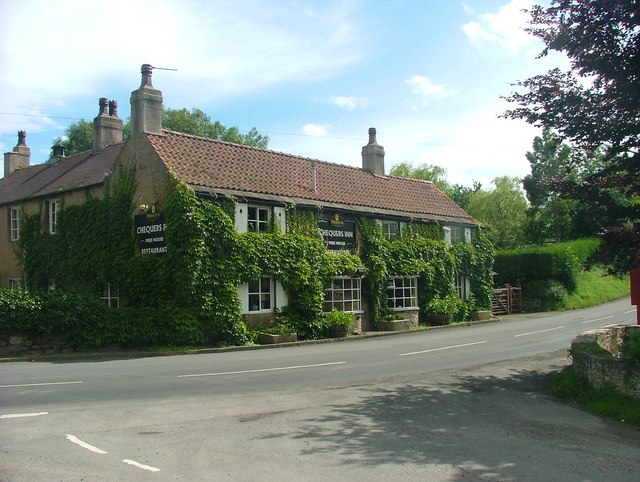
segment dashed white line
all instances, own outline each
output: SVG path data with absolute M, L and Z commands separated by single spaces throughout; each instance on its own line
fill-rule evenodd
M 637 311 L 637 309 L 635 308 L 628 311 L 625 311 L 624 314 L 636 313 Z
M 109 453 L 105 451 L 87 443 L 79 439 L 73 435 L 67 434 L 66 437 L 69 441 L 80 446 L 81 447 L 86 449 L 97 454 L 103 455 Z
M 328 366 L 346 364 L 346 362 L 330 362 L 326 363 L 303 365 L 282 367 L 259 369 L 247 370 L 224 372 L 205 373 L 199 374 L 194 374 L 178 375 L 177 378 L 197 377 L 214 376 L 218 376 L 240 374 L 257 373 L 275 371 L 290 370 L 308 368 Z
M 152 472 L 158 472 L 161 470 L 158 468 L 147 465 L 128 459 L 123 459 L 122 462 L 139 468 L 145 470 Z
M 84 382 L 80 381 L 69 381 L 67 382 L 45 382 L 41 383 L 23 384 L 4 385 L 0 385 L 0 388 L 8 388 L 25 387 L 46 386 L 55 385 L 59 385 L 80 384 Z
M 516 337 L 526 336 L 529 335 L 542 333 L 559 330 L 565 327 L 564 325 L 562 326 L 561 326 L 544 330 L 542 330 L 531 332 L 515 335 L 513 336 Z
M 445 347 L 438 348 L 426 350 L 414 352 L 399 354 L 399 356 L 406 356 L 433 352 L 452 349 L 470 346 L 487 343 L 487 341 L 481 341 L 475 342 L 465 344 L 449 346 Z
M 581 322 L 581 324 L 585 324 L 608 319 L 613 318 L 613 314 L 609 316 L 590 320 L 588 320 Z
M 47 412 L 36 412 L 34 413 L 26 413 L 12 414 L 8 414 L 0 415 L 0 419 L 22 418 L 25 417 L 34 417 L 39 416 L 46 415 L 49 413 Z

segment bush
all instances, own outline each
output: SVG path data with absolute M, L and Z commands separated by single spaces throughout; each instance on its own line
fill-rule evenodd
M 550 279 L 546 280 L 536 280 L 526 284 L 523 288 L 523 299 L 525 310 L 530 312 L 545 311 L 551 311 L 559 309 L 565 304 L 568 294 L 567 289 L 557 280 Z
M 325 315 L 324 322 L 326 327 L 343 326 L 349 326 L 354 321 L 354 317 L 353 313 L 344 312 L 334 308 L 331 312 Z
M 622 345 L 622 353 L 624 357 L 632 363 L 640 365 L 640 331 L 634 331 L 627 336 Z
M 601 242 L 596 238 L 587 238 L 578 240 L 544 246 L 531 247 L 522 249 L 502 251 L 496 254 L 494 262 L 494 271 L 498 273 L 495 278 L 496 285 L 510 284 L 514 285 L 525 284 L 535 281 L 552 279 L 561 283 L 569 291 L 574 291 L 577 286 L 577 278 L 583 266 L 587 264 L 589 259 L 597 250 Z
M 13 290 L 4 288 L 0 288 L 0 332 L 10 334 L 16 334 L 34 336 L 40 336 L 46 334 L 37 332 L 45 327 L 41 321 L 42 313 L 42 300 L 38 297 L 24 290 Z

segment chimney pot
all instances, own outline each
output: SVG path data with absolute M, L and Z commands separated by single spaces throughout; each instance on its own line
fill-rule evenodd
M 30 166 L 30 149 L 26 144 L 26 131 L 18 131 L 18 144 L 14 147 L 12 152 L 8 152 L 4 154 L 4 175 L 5 177 L 19 169 L 25 168 Z
M 26 146 L 26 131 L 18 131 L 18 141 L 17 146 Z
M 118 104 L 116 100 L 111 100 L 108 105 L 109 107 L 109 116 L 118 117 L 117 110 Z
M 143 64 L 141 67 L 142 78 L 141 81 L 141 87 L 147 86 L 152 87 L 153 87 L 152 82 L 152 73 L 153 67 L 149 64 Z
M 368 144 L 369 145 L 377 145 L 376 134 L 376 128 L 372 127 L 368 130 L 369 139 Z
M 107 115 L 108 105 L 108 99 L 103 97 L 99 99 L 99 115 Z

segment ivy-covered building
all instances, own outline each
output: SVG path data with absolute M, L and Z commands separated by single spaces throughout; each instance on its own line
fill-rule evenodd
M 168 130 L 162 128 L 162 93 L 152 85 L 152 67 L 143 65 L 141 86 L 131 96 L 131 136 L 124 142 L 115 103 L 101 99 L 99 115 L 95 118 L 95 147 L 90 151 L 65 158 L 59 154 L 45 164 L 31 166 L 23 132 L 15 149 L 5 155 L 5 176 L 0 182 L 0 286 L 45 290 L 53 287 L 100 297 L 112 307 L 142 306 L 166 308 L 178 318 L 193 320 L 205 338 L 237 339 L 244 325 L 266 324 L 277 318 L 293 323 L 303 336 L 313 337 L 322 314 L 336 309 L 356 314 L 356 329 L 371 330 L 385 315 L 400 313 L 418 323 L 455 297 L 460 313 L 490 305 L 492 251 L 473 218 L 430 182 L 385 175 L 384 148 L 377 144 L 375 128 L 369 130 L 369 141 L 362 149 L 362 169 Z

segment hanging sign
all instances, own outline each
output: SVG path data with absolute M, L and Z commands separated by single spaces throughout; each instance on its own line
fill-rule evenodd
M 137 241 L 142 254 L 163 254 L 167 252 L 165 233 L 166 229 L 166 223 L 164 214 L 156 213 L 148 213 L 135 216 L 135 225 Z
M 344 221 L 339 214 L 335 214 L 331 219 L 321 219 L 319 223 L 319 227 L 325 242 L 326 246 L 329 251 L 352 251 L 355 247 L 355 222 L 351 221 Z

